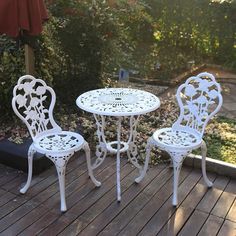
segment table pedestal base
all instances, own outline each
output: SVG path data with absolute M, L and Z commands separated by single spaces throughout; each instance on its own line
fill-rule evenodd
M 137 147 L 135 143 L 135 138 L 136 140 L 137 133 L 136 129 L 139 118 L 139 116 L 130 116 L 129 123 L 129 136 L 127 142 L 121 141 L 121 129 L 122 125 L 121 125 L 123 117 L 117 117 L 117 141 L 108 142 L 106 141 L 105 130 L 106 125 L 105 116 L 99 115 L 94 115 L 96 121 L 97 129 L 97 134 L 99 143 L 96 148 L 96 154 L 97 158 L 92 167 L 94 169 L 101 165 L 105 159 L 107 152 L 111 153 L 116 154 L 117 159 L 116 163 L 117 175 L 117 200 L 120 201 L 121 199 L 120 175 L 120 153 L 126 152 L 129 160 L 135 167 L 139 169 L 140 176 L 135 179 L 135 182 L 140 182 L 138 181 L 142 173 L 144 169 L 142 167 L 138 162 L 138 154 Z

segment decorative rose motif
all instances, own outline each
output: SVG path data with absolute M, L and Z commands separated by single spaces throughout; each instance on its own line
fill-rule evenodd
M 196 113 L 197 115 L 198 111 L 198 106 L 194 103 L 196 103 L 195 100 L 193 101 L 186 101 L 187 105 L 188 105 L 188 109 L 193 113 L 195 114 Z
M 185 95 L 192 97 L 193 96 L 196 94 L 196 90 L 193 85 L 189 84 L 185 89 Z
M 33 80 L 30 82 L 25 82 L 23 86 L 24 92 L 27 94 L 34 92 L 35 92 L 33 88 L 35 85 L 35 81 Z
M 211 90 L 208 94 L 211 99 L 215 99 L 218 95 L 219 93 L 215 90 Z
M 204 96 L 199 96 L 196 100 L 197 103 L 202 104 L 206 104 L 208 101 L 206 97 Z
M 20 108 L 26 105 L 26 101 L 27 101 L 26 97 L 22 95 L 18 95 L 16 99 L 16 101 L 19 106 L 19 108 Z
M 46 93 L 46 88 L 42 86 L 38 86 L 40 87 L 37 87 L 36 92 L 37 95 L 42 95 Z
M 25 119 L 28 120 L 28 119 L 35 120 L 39 119 L 39 114 L 34 110 L 30 110 L 27 114 L 27 115 Z
M 36 97 L 32 97 L 34 98 L 31 98 L 30 105 L 31 107 L 35 107 L 39 104 L 40 100 Z
M 199 79 L 199 86 L 198 90 L 199 90 L 203 91 L 208 92 L 210 87 L 215 84 L 213 83 L 215 82 L 211 82 L 205 79 L 203 80 L 204 79 Z
M 183 105 L 184 111 L 182 124 L 185 125 L 187 124 L 189 126 L 198 129 L 196 130 L 201 130 L 206 120 L 209 115 L 207 111 L 207 110 L 210 105 L 215 103 L 214 99 L 218 98 L 219 92 L 212 86 L 215 86 L 215 83 L 213 81 L 200 78 L 197 78 L 192 81 L 195 84 L 187 84 L 185 88 L 184 95 L 187 95 L 184 97 L 180 95 L 183 100 L 183 102 L 187 105 Z

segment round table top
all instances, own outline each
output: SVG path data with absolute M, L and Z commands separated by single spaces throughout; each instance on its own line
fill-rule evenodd
M 128 116 L 144 114 L 148 112 L 154 111 L 156 109 L 160 106 L 160 102 L 159 98 L 152 94 L 148 92 L 142 90 L 126 88 L 106 88 L 104 89 L 99 89 L 86 92 L 82 94 L 77 98 L 76 102 L 77 106 L 86 111 L 90 112 L 94 114 L 110 116 Z

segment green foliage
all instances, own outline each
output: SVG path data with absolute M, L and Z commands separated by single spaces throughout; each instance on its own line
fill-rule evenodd
M 14 86 L 18 78 L 18 76 L 24 74 L 24 55 L 23 48 L 21 47 L 17 47 L 16 42 L 7 38 L 2 36 L 1 38 L 0 36 L 0 114 L 5 114 L 6 115 L 10 113 L 11 111 L 11 99 L 13 86 Z M 3 119 L 2 115 L 1 115 L 1 119 Z
M 236 120 L 229 119 L 224 117 L 219 117 L 221 118 L 214 119 L 212 123 L 207 126 L 206 132 L 205 139 L 208 149 L 208 156 L 212 158 L 217 159 L 228 162 L 234 164 L 236 164 L 236 155 L 235 157 L 236 149 Z
M 101 81 L 106 79 L 120 68 L 133 68 L 144 71 L 150 66 L 145 59 L 144 52 L 148 52 L 147 48 L 151 48 L 151 43 L 145 44 L 144 41 L 147 41 L 147 37 L 154 39 L 151 30 L 151 20 L 144 7 L 141 3 L 133 5 L 125 1 L 117 1 L 115 6 L 111 6 L 109 1 L 93 1 L 93 5 L 89 0 L 81 1 L 68 1 L 60 0 L 53 3 L 50 8 L 53 15 L 58 20 L 57 32 L 55 35 L 59 43 L 60 48 L 63 53 L 62 57 L 64 63 L 57 77 L 55 84 L 61 92 L 60 95 L 66 103 L 73 102 L 80 93 L 84 91 L 102 86 Z M 137 60 L 137 58 L 143 58 L 143 60 Z M 142 47 L 142 51 L 137 49 Z
M 236 5 L 236 1 L 223 1 L 221 2 L 205 0 L 185 0 L 181 1 L 173 0 L 167 0 L 163 1 L 159 0 L 146 0 L 150 7 L 148 11 L 153 18 L 155 23 L 154 27 L 156 42 L 154 46 L 154 52 L 162 65 L 162 71 L 159 72 L 159 76 L 168 78 L 173 78 L 173 74 L 179 73 L 182 69 L 186 68 L 188 61 L 194 60 L 196 64 L 203 63 L 217 63 L 228 66 L 236 70 L 236 66 L 235 62 L 236 56 L 235 35 L 236 29 L 236 19 L 235 15 Z
M 236 40 L 235 36 L 236 28 L 236 1 L 185 0 L 181 1 L 173 0 L 121 0 L 117 1 L 111 0 L 97 1 L 85 0 L 81 1 L 73 0 L 55 0 L 49 5 L 50 19 L 44 28 L 43 34 L 38 37 L 32 39 L 36 60 L 36 76 L 48 81 L 52 84 L 56 91 L 58 99 L 64 104 L 74 107 L 76 97 L 84 91 L 102 86 L 121 68 L 128 69 L 134 69 L 140 72 L 140 77 L 157 77 L 164 80 L 169 80 L 187 68 L 188 62 L 194 60 L 196 64 L 208 62 L 225 65 L 236 70 Z M 16 42 L 0 35 L 0 114 L 11 113 L 10 103 L 12 87 L 20 76 L 25 74 L 24 63 L 24 52 L 23 45 L 16 46 Z M 157 71 L 155 67 L 158 61 L 161 65 L 161 69 Z
M 17 40 L 12 39 L 4 35 L 0 35 L 0 102 L 0 115 L 1 113 L 0 121 L 7 119 L 12 115 L 11 101 L 13 88 L 16 84 L 20 76 L 26 74 L 25 66 L 24 43 L 26 42 L 34 48 L 35 58 L 35 77 L 42 78 L 50 84 L 52 81 L 56 71 L 60 68 L 60 63 L 57 62 L 61 60 L 59 59 L 57 52 L 57 48 L 55 44 L 51 35 L 53 31 L 53 22 L 50 22 L 45 28 L 44 32 L 41 36 L 37 37 L 24 37 Z
M 55 87 L 58 91 L 58 95 L 61 100 L 62 101 L 68 104 L 74 104 L 76 98 L 80 93 L 90 89 L 96 88 L 99 86 L 101 74 L 101 52 L 103 45 L 100 35 L 99 29 L 93 22 L 93 9 L 89 9 L 87 1 L 78 2 L 76 1 L 58 1 L 52 6 L 51 6 L 55 21 L 55 26 L 57 30 L 53 36 L 56 40 L 57 47 L 59 48 L 60 59 L 60 67 L 57 72 L 56 70 L 54 83 Z

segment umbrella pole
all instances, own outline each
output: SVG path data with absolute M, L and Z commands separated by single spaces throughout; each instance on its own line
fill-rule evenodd
M 33 75 L 34 75 L 35 71 L 35 67 L 33 66 L 35 66 L 34 53 L 33 48 L 31 47 L 27 44 L 25 44 L 25 62 L 26 70 L 26 74 Z

